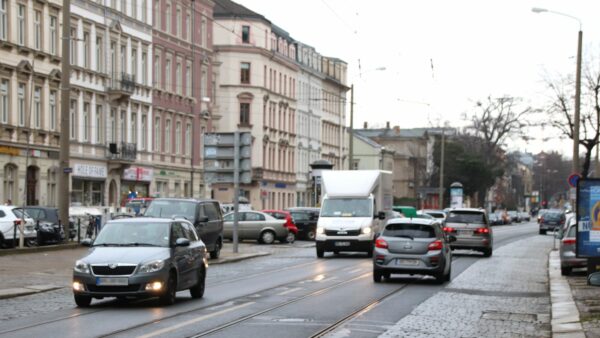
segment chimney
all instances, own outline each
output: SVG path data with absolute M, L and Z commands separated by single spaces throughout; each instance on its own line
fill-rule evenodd
M 386 129 L 390 129 L 390 123 L 388 120 L 386 123 Z
M 400 134 L 400 127 L 397 125 L 393 127 L 395 134 L 398 135 Z
M 368 129 L 368 123 L 366 120 L 363 125 L 363 129 Z

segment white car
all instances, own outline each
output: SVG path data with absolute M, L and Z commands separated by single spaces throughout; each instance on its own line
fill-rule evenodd
M 0 247 L 4 248 L 14 246 L 18 243 L 20 237 L 19 226 L 22 220 L 22 213 L 17 206 L 12 206 L 0 205 Z M 29 215 L 25 214 L 24 236 L 26 245 L 30 246 L 35 245 L 37 237 L 37 233 L 35 229 L 35 224 L 33 219 Z M 15 225 L 17 226 L 16 237 L 15 236 Z

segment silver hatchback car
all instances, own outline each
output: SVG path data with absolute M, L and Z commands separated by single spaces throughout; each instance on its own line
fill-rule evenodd
M 373 281 L 379 284 L 384 276 L 388 280 L 391 274 L 420 274 L 433 276 L 439 284 L 450 281 L 452 255 L 449 243 L 455 240 L 454 236 L 447 236 L 443 231 L 440 225 L 436 220 L 413 218 L 396 218 L 388 221 L 385 227 L 377 238 L 375 244 L 373 266 Z
M 559 247 L 561 267 L 561 275 L 570 275 L 573 268 L 587 268 L 587 258 L 577 258 L 576 253 L 576 223 L 574 219 L 572 219 L 562 237 L 560 241 L 560 247 Z
M 444 228 L 445 233 L 456 236 L 456 241 L 451 244 L 452 249 L 461 249 L 481 251 L 485 257 L 491 257 L 493 248 L 493 231 L 487 218 L 485 210 L 472 208 L 456 208 L 449 211 Z

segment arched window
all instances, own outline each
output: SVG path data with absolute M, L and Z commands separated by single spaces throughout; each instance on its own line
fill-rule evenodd
M 17 183 L 18 185 L 17 177 L 18 167 L 15 165 L 10 163 L 4 166 L 4 171 L 3 194 L 5 199 L 5 203 L 10 204 L 14 204 L 18 203 L 17 198 Z

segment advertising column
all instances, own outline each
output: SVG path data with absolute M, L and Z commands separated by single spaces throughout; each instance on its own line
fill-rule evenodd
M 450 204 L 451 208 L 462 208 L 463 206 L 463 186 L 460 182 L 455 182 L 451 184 L 450 189 L 450 196 L 451 202 Z

